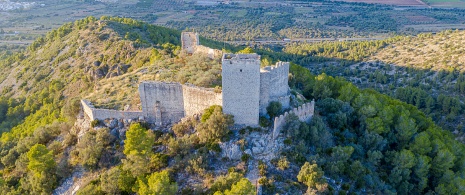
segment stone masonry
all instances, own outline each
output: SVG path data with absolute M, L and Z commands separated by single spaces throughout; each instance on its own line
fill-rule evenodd
M 211 89 L 197 87 L 192 85 L 154 81 L 149 81 L 141 82 L 139 86 L 139 92 L 142 111 L 134 112 L 129 112 L 94 108 L 87 100 L 83 100 L 82 104 L 85 112 L 93 120 L 111 118 L 128 119 L 143 118 L 148 121 L 157 125 L 176 123 L 184 117 L 199 114 L 205 109 L 213 105 L 219 105 L 223 107 L 223 111 L 234 116 L 235 123 L 239 125 L 258 126 L 259 122 L 259 116 L 266 115 L 266 107 L 273 101 L 278 101 L 282 104 L 284 109 L 289 108 L 289 102 L 290 96 L 288 84 L 289 63 L 283 62 L 279 62 L 275 65 L 266 67 L 260 69 L 260 56 L 256 54 L 224 54 L 222 61 L 222 92 L 218 93 Z
M 222 51 L 220 50 L 214 49 L 201 45 L 198 33 L 190 32 L 182 32 L 181 36 L 182 50 L 183 51 L 189 55 L 192 55 L 200 53 L 205 54 L 210 58 L 212 59 L 223 56 L 222 55 Z
M 259 116 L 263 116 L 267 114 L 266 107 L 273 101 L 277 101 L 281 103 L 284 109 L 290 108 L 290 92 L 288 84 L 289 66 L 289 62 L 278 62 L 276 65 L 260 68 L 260 56 L 256 54 L 223 54 L 222 59 L 222 92 L 216 92 L 212 89 L 202 88 L 186 84 L 161 82 L 157 81 L 146 81 L 139 84 L 139 92 L 142 111 L 129 112 L 94 108 L 91 103 L 86 100 L 82 100 L 81 103 L 84 111 L 91 120 L 97 119 L 102 120 L 107 118 L 130 119 L 141 118 L 157 125 L 171 124 L 180 121 L 183 117 L 196 115 L 201 113 L 205 109 L 213 105 L 219 105 L 223 107 L 223 111 L 234 116 L 235 123 L 239 125 L 258 126 L 259 122 Z M 183 51 L 189 54 L 194 54 L 197 50 L 210 52 L 211 49 L 200 45 L 198 34 L 190 32 L 182 32 L 181 39 Z M 301 117 L 303 121 L 307 121 L 308 117 L 313 114 L 313 110 L 314 104 L 308 105 L 306 104 L 291 111 L 289 111 Z M 279 131 L 282 126 L 285 115 L 275 118 L 275 131 Z M 219 55 L 222 51 L 214 50 L 214 56 Z
M 197 33 L 191 32 L 182 32 L 181 34 L 181 38 L 182 50 L 191 55 L 195 52 L 198 45 L 200 45 L 199 40 L 199 36 Z
M 224 54 L 222 61 L 222 79 L 223 101 L 223 109 L 224 113 L 233 115 L 236 124 L 252 126 L 258 126 L 259 117 L 260 85 L 260 56 L 256 54 Z

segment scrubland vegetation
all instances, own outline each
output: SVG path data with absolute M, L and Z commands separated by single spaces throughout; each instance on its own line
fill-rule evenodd
M 360 89 L 356 85 L 368 88 L 368 82 L 351 84 L 342 77 L 333 77 L 329 74 L 345 76 L 346 72 L 336 72 L 340 66 L 352 71 L 352 64 L 377 54 L 404 39 L 399 37 L 384 41 L 322 44 L 289 46 L 283 53 L 259 50 L 265 59 L 297 62 L 303 65 L 316 64 L 312 71 L 328 73 L 315 75 L 306 68 L 292 63 L 289 84 L 294 95 L 301 94 L 307 99 L 316 99 L 316 113 L 310 123 L 300 122 L 294 115 L 289 116 L 283 132 L 283 150 L 270 162 L 257 161 L 254 156 L 243 153 L 241 160 L 232 161 L 220 157 L 221 149 L 219 145 L 232 139 L 237 140 L 242 152 L 252 144 L 246 141 L 247 136 L 255 132 L 268 134 L 269 128 L 247 128 L 232 131 L 233 117 L 222 113 L 221 107 L 210 107 L 201 117 L 187 119 L 168 129 L 157 129 L 145 123 L 132 123 L 122 137 L 116 136 L 103 124 L 109 121 L 96 121 L 88 131 L 81 131 L 78 124 L 82 119 L 76 117 L 79 112 L 79 98 L 108 99 L 100 102 L 102 106 L 116 107 L 135 101 L 132 92 L 143 78 L 194 83 L 203 86 L 219 85 L 219 61 L 200 56 L 185 56 L 179 52 L 179 32 L 125 18 L 103 17 L 99 19 L 88 17 L 54 30 L 22 52 L 5 54 L 0 63 L 1 73 L 0 125 L 2 133 L 0 140 L 0 193 L 5 194 L 49 194 L 76 170 L 82 170 L 86 173 L 77 194 L 253 194 L 256 186 L 245 177 L 250 169 L 257 169 L 265 194 L 286 193 L 371 194 L 463 194 L 464 177 L 464 145 L 455 139 L 454 135 L 434 123 L 430 113 L 463 113 L 455 108 L 456 101 L 449 94 L 441 96 L 431 93 L 424 93 L 413 87 L 393 84 L 391 96 L 381 94 L 383 85 L 374 85 L 376 89 Z M 271 105 L 269 115 L 280 114 L 279 105 Z M 221 48 L 223 44 L 211 41 L 201 43 L 216 48 Z M 388 82 L 390 77 L 378 76 L 371 81 Z M 419 70 L 403 68 L 411 74 L 419 74 Z M 261 122 L 271 122 L 265 116 Z M 461 86 L 453 88 L 459 93 Z M 234 51 L 242 48 L 225 48 Z M 143 76 L 153 73 L 153 77 Z

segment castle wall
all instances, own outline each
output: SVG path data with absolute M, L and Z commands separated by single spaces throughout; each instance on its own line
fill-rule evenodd
M 193 116 L 193 115 L 201 113 L 207 108 L 214 105 L 222 105 L 222 95 L 223 94 L 214 92 L 213 89 L 200 88 L 200 87 L 184 85 L 182 87 L 184 100 L 183 104 L 184 104 L 185 115 L 188 116 Z
M 98 109 L 93 106 L 88 100 L 81 100 L 81 104 L 84 112 L 90 119 L 91 120 L 96 120 L 94 119 L 102 120 L 110 118 L 121 119 L 137 119 L 141 116 L 143 116 L 143 112 L 139 111 L 124 111 L 105 109 Z
M 92 120 L 94 120 L 94 118 L 92 109 L 95 109 L 93 105 L 89 102 L 91 101 L 85 100 L 81 100 L 81 105 L 83 109 L 83 112 Z
M 265 115 L 267 114 L 267 110 L 266 109 L 269 104 L 270 100 L 270 95 L 269 97 L 270 91 L 270 85 L 269 83 L 271 74 L 270 73 L 268 70 L 261 69 L 260 72 L 260 98 L 259 103 L 260 115 Z
M 233 115 L 236 124 L 243 125 L 254 126 L 258 126 L 259 116 L 260 84 L 260 56 L 256 54 L 224 54 L 222 62 L 222 79 L 223 101 L 223 109 L 224 113 Z
M 184 109 L 183 89 L 181 84 L 177 83 L 151 82 L 142 82 L 139 86 L 139 92 L 143 111 L 147 121 L 159 124 L 161 123 L 164 124 L 170 123 L 177 122 L 185 116 Z
M 286 123 L 286 119 L 289 114 L 294 114 L 298 117 L 300 121 L 306 122 L 310 122 L 311 119 L 314 114 L 314 109 L 315 103 L 313 100 L 312 102 L 304 104 L 299 107 L 295 108 L 288 112 L 284 113 L 284 114 L 277 117 L 276 116 L 274 120 L 273 139 L 275 139 L 279 135 L 282 129 Z
M 289 103 L 290 101 L 290 95 L 288 83 L 289 67 L 289 62 L 279 62 L 273 66 L 268 66 L 261 69 L 260 76 L 260 114 L 265 116 L 266 112 L 266 108 L 270 102 L 275 101 L 279 101 L 282 105 L 283 109 L 286 109 L 290 107 Z
M 200 45 L 197 45 L 196 49 L 194 53 L 198 53 L 207 54 L 208 57 L 212 59 L 218 58 L 222 56 L 222 54 L 223 54 L 221 50 L 214 49 Z

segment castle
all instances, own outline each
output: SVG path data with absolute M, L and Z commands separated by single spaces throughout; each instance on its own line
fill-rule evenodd
M 259 55 L 255 54 L 222 54 L 222 92 L 215 92 L 215 89 L 202 88 L 186 84 L 162 82 L 158 81 L 147 81 L 139 83 L 139 92 L 142 110 L 129 112 L 94 108 L 90 102 L 86 100 L 80 100 L 84 111 L 91 120 L 97 119 L 102 120 L 109 118 L 126 119 L 142 118 L 147 121 L 158 125 L 162 125 L 175 123 L 187 116 L 192 116 L 200 113 L 205 109 L 213 105 L 219 105 L 223 107 L 223 113 L 234 115 L 234 120 L 237 125 L 254 126 L 258 126 L 260 116 L 266 115 L 266 109 L 270 102 L 275 101 L 280 102 L 285 110 L 290 107 L 290 90 L 288 84 L 289 66 L 289 62 L 278 62 L 275 66 L 260 67 L 261 60 Z M 207 48 L 199 45 L 198 35 L 193 33 L 182 33 L 182 50 L 188 54 L 193 54 L 201 52 L 215 56 L 220 51 Z M 297 115 L 303 121 L 308 121 L 313 114 L 314 102 L 312 102 L 290 111 Z M 275 118 L 275 130 L 281 128 L 284 123 L 284 117 L 287 113 L 285 115 Z

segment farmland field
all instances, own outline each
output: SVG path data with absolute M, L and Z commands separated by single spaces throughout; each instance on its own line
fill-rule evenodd
M 349 2 L 354 2 L 371 3 L 386 4 L 390 5 L 405 6 L 427 6 L 425 3 L 420 0 L 342 0 L 340 1 Z M 437 1 L 439 0 L 435 0 Z
M 338 1 L 351 2 L 374 3 L 379 4 L 383 4 L 401 6 L 415 6 L 422 7 L 426 6 L 431 7 L 438 7 L 459 8 L 465 8 L 465 1 L 463 0 L 340 0 Z
M 431 6 L 436 7 L 452 7 L 461 8 L 465 8 L 465 1 L 461 0 L 425 0 L 423 1 Z

